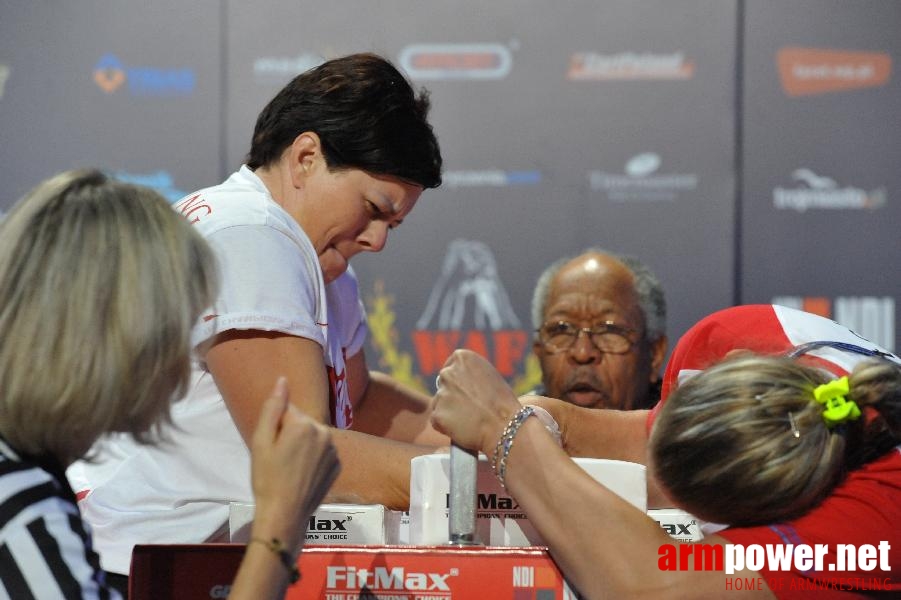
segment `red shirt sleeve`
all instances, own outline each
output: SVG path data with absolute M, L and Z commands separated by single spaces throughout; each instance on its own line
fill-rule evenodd
M 818 507 L 794 521 L 764 526 L 726 529 L 717 533 L 733 544 L 786 544 L 827 545 L 828 552 L 823 561 L 824 571 L 798 571 L 793 566 L 791 571 L 771 570 L 765 566 L 760 572 L 778 599 L 806 598 L 847 599 L 867 590 L 879 597 L 900 597 L 901 581 L 894 573 L 901 565 L 901 452 L 897 449 L 855 471 Z M 889 571 L 880 570 L 880 565 L 870 571 L 859 569 L 840 572 L 828 570 L 830 564 L 837 564 L 836 550 L 839 544 L 852 544 L 856 549 L 865 544 L 876 547 L 884 541 L 889 543 L 888 560 Z

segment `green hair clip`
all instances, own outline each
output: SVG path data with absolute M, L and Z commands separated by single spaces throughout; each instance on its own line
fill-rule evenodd
M 850 388 L 847 375 L 840 378 L 818 386 L 814 390 L 814 396 L 816 401 L 824 406 L 823 411 L 823 418 L 827 426 L 831 428 L 846 421 L 858 419 L 861 415 L 861 411 L 855 402 L 846 398 Z

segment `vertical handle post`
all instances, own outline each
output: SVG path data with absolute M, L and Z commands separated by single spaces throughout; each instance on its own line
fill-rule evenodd
M 449 544 L 463 546 L 478 545 L 475 529 L 476 513 L 478 453 L 452 444 L 450 454 L 450 469 L 449 528 Z

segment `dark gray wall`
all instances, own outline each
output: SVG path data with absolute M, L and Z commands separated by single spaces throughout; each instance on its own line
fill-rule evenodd
M 566 2 L 351 2 L 328 5 L 283 0 L 128 3 L 0 0 L 0 211 L 47 175 L 76 166 L 96 165 L 157 188 L 170 198 L 219 181 L 241 164 L 258 110 L 291 76 L 331 56 L 373 50 L 390 58 L 433 95 L 433 118 L 446 160 L 445 186 L 427 193 L 383 253 L 355 261 L 372 319 L 371 363 L 425 388 L 450 348 L 462 345 L 484 350 L 522 390 L 535 380 L 534 364 L 525 361 L 530 339 L 529 302 L 534 281 L 546 263 L 593 245 L 637 255 L 658 272 L 669 294 L 671 340 L 708 312 L 739 302 L 781 302 L 825 313 L 891 348 L 899 348 L 895 306 L 901 289 L 894 265 L 901 256 L 898 234 L 901 144 L 895 131 L 901 98 L 893 60 L 901 54 L 901 4 L 888 0 L 849 3 L 838 0 L 682 0 L 615 0 Z

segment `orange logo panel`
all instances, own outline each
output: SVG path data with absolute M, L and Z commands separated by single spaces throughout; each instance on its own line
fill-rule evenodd
M 890 78 L 892 61 L 890 54 L 882 53 L 787 47 L 779 50 L 777 54 L 777 64 L 783 88 L 786 94 L 793 97 L 845 91 L 886 85 Z

